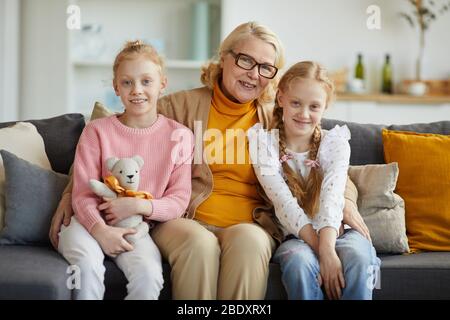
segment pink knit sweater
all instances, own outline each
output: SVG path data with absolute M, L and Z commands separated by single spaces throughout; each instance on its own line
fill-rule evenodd
M 194 137 L 190 130 L 177 122 L 158 114 L 156 122 L 149 128 L 139 129 L 131 128 L 124 125 L 114 116 L 92 121 L 87 124 L 79 140 L 74 161 L 74 181 L 72 197 L 73 206 L 77 219 L 90 232 L 92 227 L 103 219 L 97 207 L 103 201 L 91 191 L 88 184 L 90 179 L 100 180 L 109 174 L 104 161 L 109 157 L 128 158 L 138 154 L 145 160 L 141 171 L 139 190 L 151 193 L 155 197 L 152 201 L 153 211 L 150 220 L 165 221 L 180 217 L 185 211 L 189 203 L 191 192 L 191 167 Z

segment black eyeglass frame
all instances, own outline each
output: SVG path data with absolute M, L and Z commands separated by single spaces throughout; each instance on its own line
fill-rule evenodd
M 258 74 L 263 77 L 267 79 L 273 79 L 276 75 L 278 72 L 278 68 L 272 65 L 265 63 L 257 63 L 255 59 L 252 57 L 246 54 L 242 53 L 235 53 L 234 51 L 230 50 L 230 54 L 235 58 L 235 64 L 239 67 L 245 70 L 251 70 L 257 66 L 258 66 Z M 238 64 L 239 58 L 243 56 L 248 58 L 254 62 L 254 64 L 249 68 L 245 68 Z M 261 74 L 261 69 L 260 71 L 261 66 L 268 66 L 275 69 L 275 72 L 272 77 L 268 77 Z

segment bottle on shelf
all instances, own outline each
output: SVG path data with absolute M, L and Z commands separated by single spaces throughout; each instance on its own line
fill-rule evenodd
M 355 79 L 365 80 L 364 79 L 364 66 L 362 60 L 362 55 L 360 52 L 357 57 L 357 63 L 355 69 Z
M 387 94 L 391 94 L 393 93 L 392 74 L 392 69 L 390 61 L 390 55 L 386 53 L 385 57 L 385 61 L 382 70 L 382 92 Z
M 348 84 L 348 88 L 347 88 L 350 93 L 361 94 L 365 93 L 365 70 L 362 59 L 362 55 L 360 52 L 357 57 L 357 62 L 354 71 L 354 75 L 352 79 L 351 78 Z

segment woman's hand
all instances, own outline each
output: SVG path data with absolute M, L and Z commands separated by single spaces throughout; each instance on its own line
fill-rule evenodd
M 341 262 L 334 248 L 324 250 L 320 249 L 320 256 L 319 260 L 320 266 L 320 274 L 318 279 L 319 283 L 323 282 L 325 289 L 326 294 L 329 299 L 332 300 L 340 299 L 342 294 L 342 290 L 345 286 L 345 282 Z
M 117 257 L 121 253 L 126 251 L 130 251 L 134 249 L 130 243 L 125 240 L 124 236 L 130 234 L 134 234 L 138 231 L 132 228 L 121 228 L 109 226 L 103 223 L 104 222 L 100 222 L 95 224 L 91 231 L 92 236 L 97 240 L 103 251 L 107 255 L 111 257 Z
M 112 199 L 104 198 L 105 202 L 99 205 L 98 209 L 103 212 L 106 221 L 108 225 L 114 225 L 120 221 L 130 216 L 137 214 L 142 214 L 147 217 L 152 213 L 152 208 L 151 201 L 148 200 L 130 197 L 119 197 L 121 198 Z
M 72 204 L 71 197 L 71 193 L 65 193 L 62 197 L 54 214 L 52 218 L 50 227 L 49 236 L 51 242 L 53 246 L 57 251 L 58 247 L 59 239 L 59 232 L 63 223 L 67 227 L 70 223 L 71 218 L 73 214 Z
M 343 222 L 360 233 L 365 237 L 371 242 L 372 242 L 369 230 L 363 219 L 360 214 L 355 204 L 351 201 L 347 199 L 346 198 L 343 213 Z

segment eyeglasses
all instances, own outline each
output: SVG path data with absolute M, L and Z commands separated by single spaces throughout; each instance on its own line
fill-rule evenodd
M 277 73 L 279 69 L 272 65 L 262 63 L 262 64 L 256 62 L 254 58 L 245 54 L 241 53 L 236 53 L 230 50 L 230 54 L 235 58 L 235 64 L 239 67 L 245 70 L 251 70 L 256 66 L 258 66 L 258 73 L 263 77 L 269 79 L 273 79 Z

